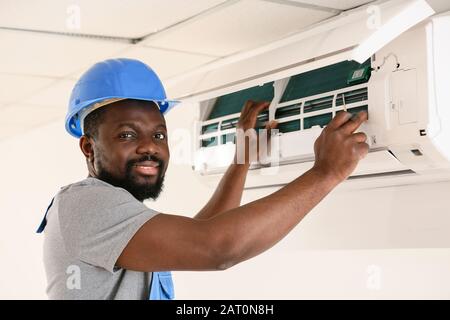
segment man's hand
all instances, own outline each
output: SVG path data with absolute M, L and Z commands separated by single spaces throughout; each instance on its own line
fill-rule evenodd
M 259 140 L 255 128 L 257 124 L 257 119 L 258 115 L 269 107 L 270 103 L 268 102 L 257 102 L 249 100 L 245 104 L 242 110 L 236 129 L 237 129 L 236 136 L 236 148 L 243 148 L 238 142 L 239 141 L 238 136 L 242 134 L 246 134 L 249 138 L 245 138 L 245 149 L 240 151 L 245 152 L 245 158 L 244 163 L 239 163 L 249 165 L 253 161 L 258 160 L 257 154 L 253 154 L 255 150 L 250 150 L 250 139 L 252 139 L 257 146 L 256 153 L 259 153 Z M 267 143 L 270 144 L 270 130 L 276 128 L 278 122 L 274 121 L 270 121 L 265 125 L 265 129 L 268 130 L 268 139 Z M 238 163 L 237 153 L 234 162 Z
M 257 121 L 257 117 L 260 113 L 268 108 L 270 104 L 269 102 L 256 102 L 249 99 L 242 108 L 240 117 L 237 125 L 237 129 L 241 129 L 245 131 L 255 128 Z
M 316 141 L 314 146 L 316 158 L 314 168 L 321 173 L 340 182 L 346 179 L 355 169 L 359 161 L 367 155 L 370 146 L 366 143 L 367 137 L 363 132 L 354 133 L 367 118 L 367 112 L 361 112 L 354 116 L 347 112 L 339 112 L 336 116 L 322 132 Z

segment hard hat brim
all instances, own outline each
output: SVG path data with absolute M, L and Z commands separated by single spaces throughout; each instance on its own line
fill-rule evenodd
M 82 125 L 80 116 L 79 112 L 88 108 L 94 104 L 99 103 L 108 99 L 119 99 L 123 100 L 130 99 L 146 101 L 155 102 L 159 108 L 161 113 L 164 115 L 171 109 L 175 106 L 180 103 L 180 101 L 174 100 L 158 100 L 139 97 L 102 97 L 102 98 L 86 101 L 78 106 L 74 111 L 66 116 L 65 127 L 66 131 L 70 133 L 73 137 L 80 138 L 83 134 Z M 111 102 L 101 106 L 104 107 L 114 102 Z

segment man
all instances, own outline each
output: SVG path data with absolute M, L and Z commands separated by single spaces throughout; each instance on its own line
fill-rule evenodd
M 139 61 L 127 59 L 114 59 L 96 64 L 84 74 L 73 90 L 65 128 L 73 135 L 80 138 L 79 145 L 86 159 L 89 175 L 86 179 L 62 188 L 50 205 L 40 231 L 46 226 L 44 250 L 44 259 L 48 282 L 49 298 L 65 299 L 173 299 L 172 281 L 169 270 L 225 270 L 270 248 L 289 233 L 314 206 L 318 204 L 333 188 L 348 177 L 368 151 L 365 133 L 354 133 L 367 118 L 366 112 L 353 117 L 347 112 L 339 113 L 323 131 L 315 144 L 315 163 L 313 168 L 277 192 L 240 207 L 241 198 L 250 160 L 247 154 L 243 164 L 234 162 L 227 170 L 209 202 L 192 218 L 155 212 L 141 202 L 149 198 L 156 199 L 160 193 L 169 161 L 168 134 L 163 114 L 175 103 L 166 99 L 163 87 L 156 75 L 149 67 Z M 237 128 L 244 131 L 254 129 L 258 113 L 268 107 L 268 103 L 248 101 L 242 111 Z

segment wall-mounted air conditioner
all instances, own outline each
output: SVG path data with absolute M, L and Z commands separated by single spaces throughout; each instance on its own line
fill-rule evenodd
M 332 55 L 307 61 L 300 67 L 296 66 L 294 74 L 282 78 L 275 71 L 270 81 L 270 73 L 261 74 L 262 81 L 259 85 L 232 91 L 223 86 L 220 91 L 225 93 L 199 102 L 199 116 L 200 124 L 196 130 L 196 146 L 194 170 L 206 180 L 217 180 L 232 161 L 235 149 L 235 135 L 237 120 L 244 102 L 249 99 L 271 101 L 269 110 L 258 117 L 260 126 L 273 119 L 279 122 L 279 132 L 276 137 L 279 148 L 276 175 L 267 164 L 253 163 L 246 184 L 246 188 L 284 185 L 311 167 L 314 161 L 313 144 L 323 129 L 339 111 L 344 110 L 354 113 L 364 110 L 368 111 L 369 121 L 360 129 L 369 136 L 370 154 L 360 163 L 350 179 L 361 179 L 379 177 L 448 174 L 450 167 L 450 39 L 450 14 L 434 17 L 404 33 L 375 53 L 372 57 L 362 64 L 340 59 L 342 51 L 336 51 L 336 58 Z M 236 83 L 230 83 L 228 88 L 236 88 Z

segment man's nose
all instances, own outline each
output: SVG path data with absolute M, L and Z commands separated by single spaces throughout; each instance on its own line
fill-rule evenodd
M 158 154 L 160 150 L 159 146 L 155 143 L 154 139 L 150 136 L 151 137 L 145 137 L 140 139 L 138 147 L 136 151 L 139 154 L 149 154 L 153 155 L 154 154 Z

